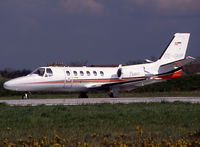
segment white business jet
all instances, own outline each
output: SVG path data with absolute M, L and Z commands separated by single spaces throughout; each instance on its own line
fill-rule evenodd
M 147 60 L 145 60 L 149 63 L 134 65 L 124 66 L 120 65 L 117 67 L 85 67 L 87 66 L 79 67 L 55 67 L 53 66 L 41 67 L 37 69 L 30 74 L 26 76 L 21 77 L 10 80 L 4 83 L 4 88 L 9 90 L 18 91 L 25 91 L 23 98 L 28 98 L 28 92 L 37 91 L 47 91 L 70 92 L 80 92 L 79 97 L 87 97 L 87 92 L 91 90 L 102 90 L 109 91 L 109 97 L 118 97 L 118 91 L 129 91 L 141 86 L 155 83 L 164 81 L 167 79 L 172 79 L 181 76 L 182 69 L 183 65 L 193 62 L 194 58 L 189 56 L 185 58 L 186 51 L 190 35 L 189 33 L 176 33 L 164 52 L 158 60 L 154 62 Z

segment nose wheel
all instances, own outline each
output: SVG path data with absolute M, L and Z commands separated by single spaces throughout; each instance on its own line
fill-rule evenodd
M 22 95 L 22 99 L 29 99 L 30 93 L 31 92 L 26 92 Z

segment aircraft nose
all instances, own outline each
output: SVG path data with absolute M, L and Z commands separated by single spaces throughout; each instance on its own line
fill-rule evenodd
M 12 80 L 5 82 L 3 85 L 4 88 L 8 90 L 15 90 L 15 86 Z

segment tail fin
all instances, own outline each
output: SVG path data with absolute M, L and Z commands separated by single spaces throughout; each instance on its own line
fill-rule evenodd
M 186 51 L 190 35 L 190 33 L 176 33 L 173 38 L 171 42 L 170 42 L 168 46 L 159 59 L 161 63 L 162 64 L 166 64 L 171 63 L 175 61 L 181 60 L 185 58 Z

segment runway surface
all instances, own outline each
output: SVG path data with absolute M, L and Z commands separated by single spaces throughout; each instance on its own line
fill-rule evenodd
M 96 104 L 109 103 L 113 104 L 118 103 L 122 103 L 126 104 L 131 103 L 141 103 L 160 102 L 177 102 L 175 101 L 183 102 L 196 103 L 200 103 L 200 97 L 146 97 L 144 98 L 94 98 L 80 99 L 76 98 L 68 99 L 70 98 L 62 99 L 37 99 L 19 100 L 0 100 L 0 103 L 5 103 L 12 106 L 17 105 L 24 106 L 31 105 L 29 106 L 46 105 L 73 105 L 92 104 Z

